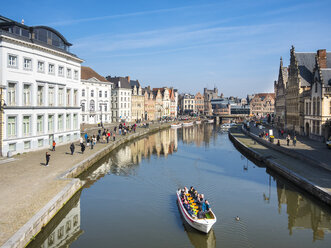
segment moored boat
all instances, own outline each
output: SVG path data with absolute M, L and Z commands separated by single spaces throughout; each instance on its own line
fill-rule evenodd
M 170 125 L 172 126 L 170 127 L 174 128 L 178 128 L 182 127 L 182 123 L 174 123 Z
M 176 193 L 177 193 L 177 199 L 180 211 L 181 211 L 182 215 L 187 223 L 194 228 L 202 232 L 207 233 L 209 232 L 212 227 L 216 222 L 216 217 L 212 210 L 210 209 L 207 214 L 205 214 L 204 218 L 198 219 L 195 215 L 191 215 L 186 209 L 183 204 L 181 200 L 181 189 L 178 189 Z
M 214 120 L 213 119 L 209 119 L 208 118 L 207 123 L 214 123 Z
M 201 120 L 197 120 L 196 119 L 195 124 L 201 124 Z
M 225 130 L 229 130 L 231 128 L 231 124 L 230 123 L 226 123 L 221 125 L 221 129 Z
M 193 124 L 193 122 L 184 122 L 183 124 L 183 128 L 184 127 L 192 126 Z

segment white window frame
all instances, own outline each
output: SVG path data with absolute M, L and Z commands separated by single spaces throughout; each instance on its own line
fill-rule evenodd
M 22 132 L 23 136 L 30 136 L 31 134 L 31 115 L 24 115 L 22 119 Z M 28 121 L 28 122 L 25 121 L 27 117 Z
M 66 73 L 67 78 L 71 79 L 72 77 L 72 72 L 71 68 L 67 68 Z
M 15 82 L 8 82 L 7 95 L 7 103 L 5 103 L 9 106 L 14 106 L 16 105 L 17 93 L 17 83 Z M 14 85 L 13 91 L 11 90 L 13 89 L 8 86 L 13 85 Z
M 45 86 L 41 85 L 38 85 L 37 88 L 37 106 L 44 106 L 44 92 Z M 43 88 L 41 89 L 43 90 L 39 91 L 39 87 Z M 41 97 L 39 93 L 41 92 Z
M 44 73 L 45 71 L 45 62 L 40 60 L 38 60 L 37 65 L 37 71 L 40 73 Z M 41 64 L 42 66 L 43 67 L 40 66 Z
M 24 57 L 23 60 L 23 69 L 29 71 L 33 70 L 32 69 L 32 59 L 27 57 Z M 30 61 L 30 63 L 26 63 L 26 61 Z M 30 66 L 25 66 L 28 65 Z
M 32 88 L 31 84 L 23 84 L 23 105 L 26 106 L 31 106 L 32 102 L 32 98 L 31 89 Z M 28 91 L 24 88 L 27 86 L 28 86 Z
M 37 115 L 37 133 L 40 134 L 44 133 L 44 115 Z M 41 117 L 41 119 L 38 118 Z M 40 120 L 42 121 L 39 121 Z
M 13 138 L 17 136 L 17 116 L 8 116 L 7 119 L 7 138 Z M 9 119 L 14 119 L 14 123 L 10 122 L 9 123 Z
M 64 77 L 64 66 L 58 66 L 58 76 L 63 77 Z M 62 69 L 62 74 L 61 72 Z
M 10 68 L 16 68 L 17 70 L 18 66 L 18 55 L 12 54 L 8 54 L 7 59 L 8 57 L 7 66 Z
M 48 74 L 53 75 L 55 75 L 55 65 L 51 63 L 49 63 L 48 66 Z M 51 69 L 52 67 L 52 71 Z
M 77 80 L 78 80 L 78 70 L 74 70 L 74 79 Z

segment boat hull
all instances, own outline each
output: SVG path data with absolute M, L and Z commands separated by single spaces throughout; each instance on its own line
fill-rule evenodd
M 188 122 L 190 123 L 183 123 L 183 127 L 193 126 L 193 122 Z
M 216 221 L 216 216 L 213 214 L 215 217 L 215 219 L 208 220 L 206 219 L 193 219 L 186 210 L 183 205 L 180 198 L 180 191 L 177 191 L 177 200 L 180 211 L 185 220 L 189 225 L 198 230 L 205 233 L 208 233 Z

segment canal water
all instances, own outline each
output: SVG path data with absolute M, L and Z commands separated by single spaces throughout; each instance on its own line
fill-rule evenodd
M 147 136 L 118 148 L 96 164 L 80 178 L 87 181 L 82 191 L 78 192 L 44 229 L 28 247 L 36 247 L 164 247 L 309 247 L 331 247 L 331 209 L 303 192 L 281 177 L 261 165 L 257 165 L 238 152 L 229 139 L 227 133 L 223 133 L 218 126 L 207 124 L 180 129 L 170 129 Z M 176 201 L 175 190 L 185 186 L 194 186 L 198 191 L 204 193 L 218 219 L 210 233 L 206 235 L 195 230 L 186 224 L 179 211 Z M 240 220 L 236 221 L 235 216 L 239 216 Z

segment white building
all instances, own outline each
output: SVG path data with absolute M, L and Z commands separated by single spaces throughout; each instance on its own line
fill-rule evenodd
M 13 154 L 49 147 L 53 140 L 60 144 L 78 140 L 80 135 L 80 124 L 79 120 L 81 87 L 80 80 L 80 73 L 82 60 L 69 52 L 70 43 L 57 31 L 49 27 L 42 26 L 30 27 L 0 16 L 0 83 L 3 90 L 1 96 L 2 105 L 6 104 L 1 115 L 3 121 L 1 131 L 1 153 L 4 157 L 9 151 Z
M 112 77 L 108 76 L 106 77 L 108 81 L 113 83 L 112 94 L 112 112 L 113 122 L 125 121 L 130 122 L 131 122 L 131 97 L 132 91 L 129 81 L 130 83 L 130 78 L 128 77 Z
M 81 66 L 81 77 L 82 89 L 81 96 L 82 118 L 82 123 L 94 124 L 101 123 L 99 124 L 107 123 L 111 123 L 112 118 L 111 103 L 111 92 L 112 84 L 105 78 L 101 76 L 89 67 Z

